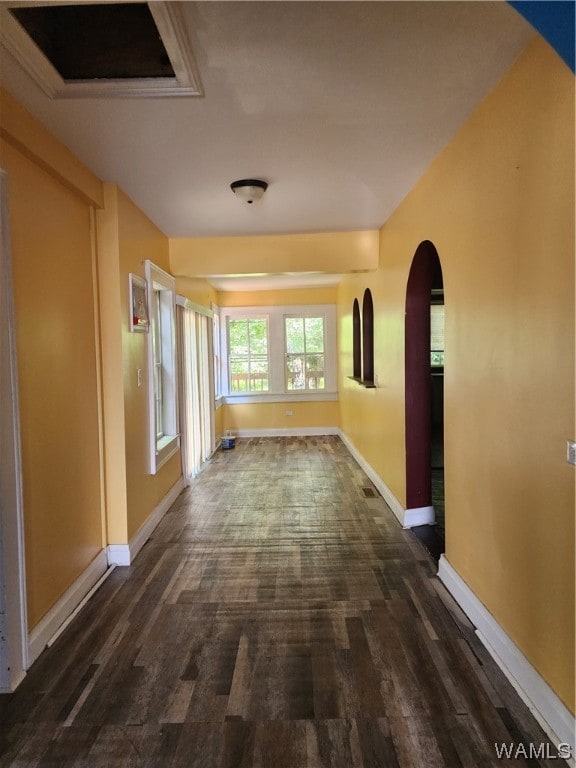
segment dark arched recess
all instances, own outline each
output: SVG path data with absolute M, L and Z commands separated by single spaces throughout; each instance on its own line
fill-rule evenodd
M 430 241 L 423 241 L 417 248 L 412 262 L 407 285 L 405 326 L 405 381 L 406 473 L 406 510 L 432 507 L 431 467 L 431 397 L 430 374 L 430 305 L 432 288 L 442 288 L 442 271 L 439 257 L 435 247 Z
M 366 384 L 373 384 L 374 380 L 374 314 L 372 297 L 370 289 L 366 289 L 364 293 L 362 309 L 362 362 L 363 366 L 362 375 L 363 382 Z
M 361 357 L 362 353 L 361 346 L 361 324 L 359 304 L 358 300 L 355 297 L 353 305 L 353 377 L 356 379 L 361 379 L 362 374 Z

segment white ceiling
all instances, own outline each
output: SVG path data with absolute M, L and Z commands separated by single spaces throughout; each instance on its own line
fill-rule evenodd
M 103 180 L 117 183 L 165 234 L 171 237 L 320 232 L 379 228 L 487 93 L 496 84 L 535 32 L 506 2 L 283 2 L 272 2 L 183 2 L 182 7 L 205 96 L 187 98 L 50 100 L 6 52 L 2 62 L 2 84 L 36 116 Z M 229 189 L 230 182 L 245 177 L 262 178 L 270 184 L 263 199 L 251 206 L 241 203 Z

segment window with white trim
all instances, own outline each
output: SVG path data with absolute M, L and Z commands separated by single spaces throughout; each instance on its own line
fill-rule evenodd
M 162 327 L 161 294 L 160 290 L 152 290 L 152 320 L 151 324 L 152 340 L 153 363 L 154 373 L 153 377 L 155 406 L 155 429 L 157 442 L 164 436 L 163 425 L 163 412 L 164 408 L 163 391 L 163 371 L 162 348 Z
M 219 400 L 222 394 L 221 387 L 221 364 L 220 327 L 220 320 L 219 307 L 212 303 L 212 308 L 213 314 L 212 318 L 213 324 L 213 354 L 214 376 L 214 394 L 215 400 Z
M 316 391 L 325 389 L 324 360 L 325 337 L 324 317 L 310 317 L 293 316 L 285 318 L 285 364 L 286 390 L 300 390 Z
M 145 261 L 145 265 L 150 313 L 150 331 L 148 335 L 148 384 L 149 406 L 149 474 L 155 474 L 158 470 L 179 448 L 177 397 L 176 337 L 175 322 L 175 279 L 149 261 Z
M 234 318 L 228 317 L 228 351 L 229 389 L 230 393 L 239 392 L 261 392 L 269 390 L 268 328 L 267 317 Z
M 255 402 L 293 402 L 299 400 L 337 400 L 336 309 L 335 305 L 290 305 L 269 307 L 221 307 L 222 393 L 225 403 Z

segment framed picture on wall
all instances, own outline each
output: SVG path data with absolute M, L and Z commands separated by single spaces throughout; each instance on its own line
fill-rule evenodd
M 146 280 L 134 274 L 129 274 L 130 298 L 130 332 L 148 332 L 149 328 L 149 312 L 147 298 L 147 289 Z

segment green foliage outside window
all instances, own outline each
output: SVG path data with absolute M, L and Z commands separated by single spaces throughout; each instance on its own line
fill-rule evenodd
M 286 350 L 286 385 L 288 390 L 319 390 L 325 388 L 324 355 L 324 318 L 301 317 L 299 318 L 285 318 Z
M 266 319 L 258 318 L 234 319 L 230 318 L 228 322 L 228 334 L 230 377 L 230 392 L 267 391 L 269 388 L 268 335 L 268 327 Z

